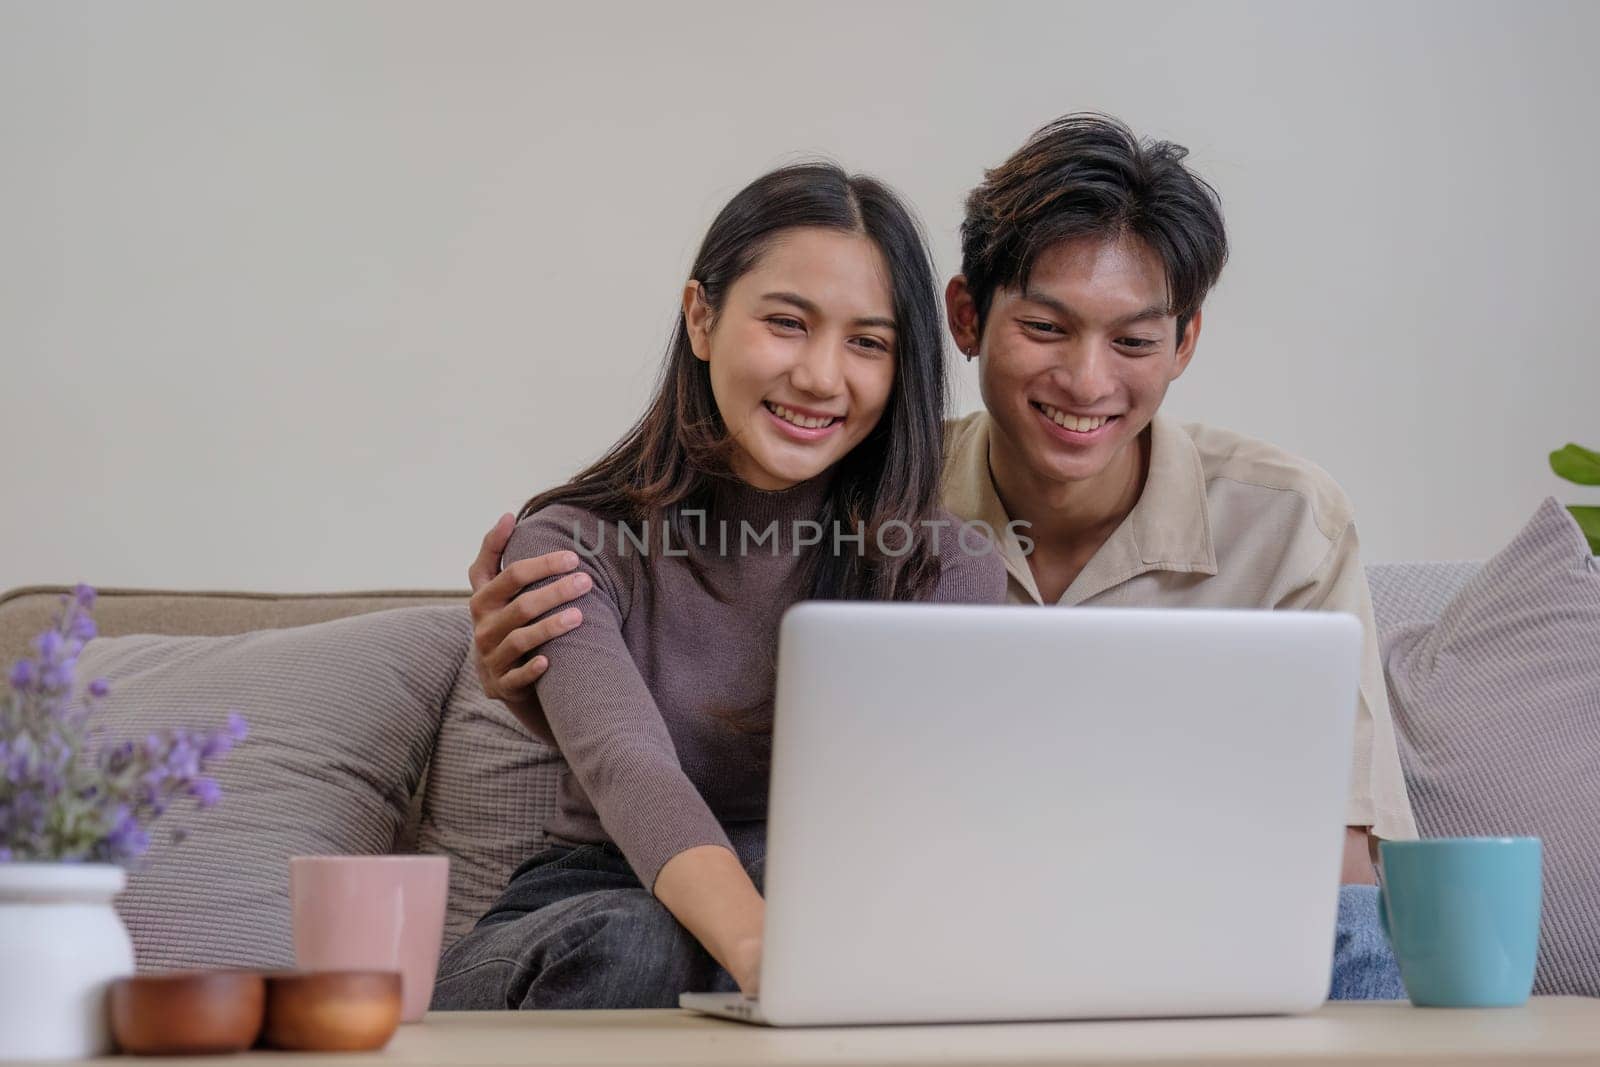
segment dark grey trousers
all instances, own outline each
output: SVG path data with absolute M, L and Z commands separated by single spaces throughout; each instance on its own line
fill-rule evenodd
M 737 983 L 641 883 L 617 847 L 606 844 L 546 850 L 527 862 L 513 876 L 505 892 L 478 924 L 443 955 L 431 1007 L 439 1010 L 676 1008 L 679 992 L 736 992 Z M 751 872 L 759 887 L 759 864 Z

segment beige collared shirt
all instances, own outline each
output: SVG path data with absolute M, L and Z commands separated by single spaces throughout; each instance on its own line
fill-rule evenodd
M 1369 826 L 1379 839 L 1409 839 L 1417 835 L 1399 761 L 1376 636 L 1375 622 L 1350 503 L 1336 482 L 1317 466 L 1263 442 L 1213 427 L 1179 423 L 1159 415 L 1153 420 L 1148 478 L 1138 503 L 1063 594 L 1060 605 L 1334 610 L 1350 612 L 1363 622 L 1365 636 L 1347 826 Z M 1009 575 L 1008 599 L 1014 603 L 1044 603 L 1016 536 L 1007 532 L 1010 520 L 994 486 L 989 467 L 990 416 L 981 411 L 947 423 L 943 503 L 957 517 L 985 522 L 997 533 Z

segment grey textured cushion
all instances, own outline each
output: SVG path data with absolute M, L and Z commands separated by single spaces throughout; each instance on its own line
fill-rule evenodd
M 1380 643 L 1385 642 L 1391 632 L 1405 625 L 1422 622 L 1431 624 L 1437 621 L 1443 610 L 1481 566 L 1479 561 L 1416 561 L 1368 565 L 1366 570 L 1373 601 L 1375 621 Z
M 1563 507 L 1549 498 L 1523 530 L 1446 604 L 1436 626 L 1417 624 L 1398 628 L 1385 651 L 1399 744 L 1418 827 L 1423 836 L 1534 835 L 1545 841 L 1544 915 L 1535 993 L 1600 996 L 1600 578 L 1579 528 Z
M 514 869 L 544 846 L 544 827 L 554 809 L 557 777 L 566 765 L 558 753 L 536 740 L 502 705 L 487 698 L 471 661 L 469 657 L 460 667 L 443 716 L 425 786 L 417 846 L 420 851 L 447 854 L 451 860 L 451 882 L 444 944 L 446 948 L 470 929 L 504 889 Z
M 168 726 L 207 729 L 220 724 L 231 707 L 248 719 L 250 737 L 215 766 L 224 796 L 215 808 L 201 813 L 182 803 L 156 824 L 151 850 L 118 902 L 142 971 L 209 966 L 277 967 L 293 964 L 287 893 L 287 859 L 296 854 L 383 853 L 391 850 L 420 777 L 470 634 L 470 619 L 464 606 L 406 608 L 294 628 L 223 637 L 124 636 L 91 641 L 80 658 L 80 678 L 108 677 L 113 688 L 97 715 L 108 739 L 135 738 Z M 185 842 L 172 844 L 164 828 L 177 819 L 193 831 Z

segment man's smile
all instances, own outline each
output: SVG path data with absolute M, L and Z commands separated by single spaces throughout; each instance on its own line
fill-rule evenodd
M 1076 415 L 1042 402 L 1030 401 L 1030 405 L 1057 438 L 1077 443 L 1087 443 L 1106 435 L 1110 429 L 1122 416 L 1116 415 Z

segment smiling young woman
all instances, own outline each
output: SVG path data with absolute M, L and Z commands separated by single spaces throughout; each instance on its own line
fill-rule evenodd
M 790 604 L 809 598 L 998 602 L 1005 593 L 1005 567 L 993 551 L 972 552 L 973 538 L 929 535 L 952 518 L 938 506 L 945 385 L 938 302 L 927 252 L 910 214 L 881 183 L 826 165 L 804 165 L 769 173 L 741 191 L 715 219 L 695 260 L 654 402 L 633 429 L 591 468 L 526 503 L 503 556 L 504 567 L 530 569 L 519 603 L 539 603 L 551 578 L 575 599 L 541 649 L 542 675 L 507 705 L 534 732 L 556 744 L 569 763 L 546 834 L 551 848 L 525 863 L 489 914 L 441 961 L 435 1008 L 672 1007 L 684 991 L 757 990 L 764 904 L 757 884 L 764 847 L 767 763 L 779 617 Z M 504 674 L 529 648 L 517 639 L 477 649 Z M 580 573 L 559 577 L 535 557 L 565 553 Z

